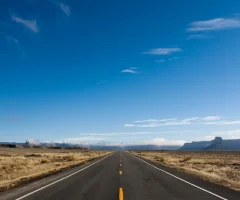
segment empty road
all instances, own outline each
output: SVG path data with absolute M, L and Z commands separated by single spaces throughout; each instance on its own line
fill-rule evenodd
M 10 191 L 1 194 L 0 199 L 18 200 L 22 199 L 27 200 L 82 200 L 95 200 L 99 199 L 104 200 L 117 200 L 115 199 L 126 200 L 181 200 L 216 200 L 225 199 L 240 200 L 240 193 L 193 177 L 169 168 L 159 165 L 154 164 L 149 161 L 143 160 L 124 152 L 116 152 L 108 156 L 91 162 L 87 164 L 44 179 Z

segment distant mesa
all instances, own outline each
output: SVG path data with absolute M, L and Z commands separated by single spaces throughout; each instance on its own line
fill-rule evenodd
M 231 151 L 232 150 L 240 150 L 240 139 L 224 140 L 220 137 L 216 137 L 214 140 L 208 141 L 193 142 L 189 143 L 185 143 L 179 150 L 191 150 L 189 151 L 198 150 L 213 150 L 218 151 L 223 150 L 227 151 L 227 150 Z

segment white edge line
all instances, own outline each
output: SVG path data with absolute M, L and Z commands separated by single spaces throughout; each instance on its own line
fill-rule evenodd
M 210 194 L 224 200 L 229 200 L 216 194 L 209 191 L 198 186 L 187 181 L 172 174 L 153 165 L 139 158 L 138 157 L 127 152 L 128 154 L 136 158 L 149 165 L 155 168 L 156 169 L 161 171 L 173 177 L 186 183 L 197 188 Z
M 113 152 L 112 154 L 108 155 L 105 157 L 85 167 L 71 174 L 56 181 L 44 186 L 25 195 L 16 199 L 16 200 L 20 200 L 25 198 L 37 192 L 46 188 L 59 182 L 72 176 L 84 170 L 97 163 L 101 161 L 114 154 Z

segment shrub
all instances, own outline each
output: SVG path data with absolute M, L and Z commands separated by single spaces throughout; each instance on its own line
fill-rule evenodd
M 47 163 L 49 161 L 46 159 L 42 159 L 40 163 L 43 164 Z
M 186 157 L 181 160 L 178 161 L 180 162 L 183 163 L 181 162 L 186 162 L 192 159 L 190 156 L 188 157 Z
M 69 156 L 65 156 L 64 159 L 63 157 L 64 161 L 69 161 L 67 162 L 71 161 L 75 161 L 76 160 L 74 156 L 72 155 L 67 155 Z
M 163 163 L 164 162 L 164 158 L 162 157 L 155 157 L 154 159 L 159 162 Z
M 39 154 L 26 154 L 25 157 L 41 157 L 41 155 Z

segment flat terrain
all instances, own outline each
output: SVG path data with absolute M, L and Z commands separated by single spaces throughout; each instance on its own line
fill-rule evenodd
M 0 191 L 6 190 L 10 188 L 15 187 L 23 183 L 49 175 L 60 171 L 67 168 L 82 164 L 89 161 L 100 157 L 106 155 L 110 153 L 110 151 L 93 151 L 76 149 L 72 150 L 58 149 L 52 149 L 18 148 L 0 148 Z
M 36 182 L 0 194 L 0 200 L 56 200 L 54 199 L 63 200 L 67 199 L 76 200 L 94 200 L 99 199 L 112 200 L 121 199 L 119 193 L 125 200 L 148 200 L 146 199 L 157 200 L 161 199 L 170 200 L 201 200 L 205 199 L 210 200 L 221 200 L 240 200 L 240 193 L 236 191 L 211 183 L 175 170 L 175 169 L 166 167 L 159 164 L 155 164 L 149 160 L 148 162 L 125 152 L 116 152 L 106 157 L 92 161 L 79 167 L 73 168 L 68 171 L 48 177 Z
M 240 152 L 235 151 L 223 151 L 219 152 L 213 151 L 197 151 L 193 152 L 189 151 L 130 151 L 135 155 L 141 156 L 141 157 L 152 161 L 157 162 L 169 167 L 178 169 L 183 171 L 189 174 L 196 176 L 214 183 L 228 187 L 235 190 L 240 191 Z

